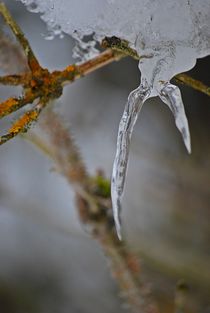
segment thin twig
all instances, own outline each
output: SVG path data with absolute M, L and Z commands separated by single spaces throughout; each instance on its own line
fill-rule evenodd
M 118 61 L 127 55 L 114 51 L 111 49 L 107 49 L 107 50 L 101 53 L 97 56 L 90 60 L 86 61 L 83 63 L 70 65 L 66 67 L 63 71 L 57 71 L 53 72 L 57 77 L 62 84 L 64 86 L 75 81 L 76 80 L 81 78 L 115 61 Z
M 32 71 L 32 72 L 38 69 L 39 69 L 40 66 L 38 61 L 32 50 L 28 41 L 24 35 L 22 31 L 19 26 L 12 17 L 4 4 L 0 2 L 0 10 L 1 14 L 5 21 L 11 29 L 18 41 L 22 47 L 27 59 L 29 67 Z
M 1 30 L 0 32 L 0 67 L 5 73 L 16 72 L 24 72 L 28 71 L 28 68 L 27 63 L 25 57 L 18 44 L 12 41 L 10 37 L 5 35 Z
M 75 192 L 76 202 L 76 206 L 80 219 L 83 224 L 88 226 L 91 236 L 98 241 L 109 261 L 113 275 L 120 288 L 120 292 L 124 297 L 134 312 L 140 313 L 152 313 L 157 312 L 156 306 L 152 302 L 145 284 L 141 278 L 141 274 L 142 270 L 138 259 L 128 248 L 123 242 L 118 240 L 115 230 L 111 207 L 110 191 L 105 193 L 99 188 L 97 177 L 91 177 L 87 171 L 77 147 L 69 131 L 65 127 L 58 114 L 49 109 L 43 113 L 38 125 L 38 131 L 33 131 L 24 136 L 39 149 L 52 159 L 56 168 L 66 178 L 73 188 Z M 107 182 L 104 177 L 100 176 L 101 181 Z
M 193 78 L 187 75 L 182 73 L 175 76 L 175 80 L 179 83 L 181 83 L 185 85 L 201 92 L 207 95 L 208 96 L 210 96 L 210 87 L 201 82 L 200 81 Z

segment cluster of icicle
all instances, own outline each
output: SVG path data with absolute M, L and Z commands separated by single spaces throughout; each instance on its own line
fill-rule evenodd
M 97 52 L 94 44 L 101 41 L 106 36 L 114 36 L 126 40 L 132 48 L 136 50 L 139 56 L 145 55 L 149 58 L 142 58 L 139 63 L 139 67 L 141 74 L 141 83 L 139 87 L 130 93 L 119 127 L 116 156 L 114 162 L 111 188 L 114 217 L 119 238 L 121 238 L 121 224 L 120 219 L 121 205 L 129 154 L 129 148 L 134 126 L 144 102 L 150 97 L 157 96 L 169 107 L 174 116 L 176 125 L 180 131 L 189 154 L 191 149 L 189 128 L 180 91 L 178 87 L 170 83 L 170 79 L 177 74 L 191 69 L 195 64 L 197 59 L 210 54 L 210 0 L 204 0 L 88 0 L 84 1 L 74 0 L 19 0 L 25 3 L 30 11 L 41 13 L 42 19 L 46 22 L 51 33 L 50 38 L 55 35 L 70 34 L 77 42 L 75 54 L 85 59 L 93 57 Z

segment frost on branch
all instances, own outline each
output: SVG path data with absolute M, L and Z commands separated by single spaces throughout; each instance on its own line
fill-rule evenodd
M 169 83 L 170 79 L 177 74 L 191 69 L 195 64 L 197 59 L 210 54 L 210 0 L 89 0 L 83 1 L 73 0 L 20 0 L 27 5 L 30 11 L 39 12 L 53 35 L 61 35 L 65 33 L 71 35 L 77 42 L 76 48 L 77 56 L 86 59 L 91 57 L 97 53 L 95 42 L 101 42 L 105 36 L 115 36 L 128 42 L 131 48 L 135 49 L 140 56 L 147 56 L 140 59 L 139 66 L 141 74 L 141 85 L 130 94 L 120 123 L 117 144 L 117 150 L 113 168 L 112 183 L 112 194 L 114 213 L 118 233 L 120 237 L 120 219 L 119 215 L 128 159 L 129 147 L 133 129 L 136 119 L 144 101 L 153 96 L 159 96 L 168 106 L 174 115 L 176 125 L 181 133 L 188 152 L 191 152 L 189 128 L 179 88 Z M 86 38 L 91 38 L 91 42 L 87 42 Z

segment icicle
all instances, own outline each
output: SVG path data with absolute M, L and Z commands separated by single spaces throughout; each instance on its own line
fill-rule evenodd
M 181 93 L 178 87 L 168 82 L 163 84 L 164 85 L 159 94 L 160 97 L 163 102 L 166 103 L 172 112 L 174 116 L 176 125 L 180 132 L 181 132 L 183 140 L 188 151 L 188 153 L 191 153 L 191 143 L 190 134 L 187 117 L 186 116 L 184 107 L 181 95 Z
M 121 211 L 121 203 L 124 187 L 129 153 L 130 143 L 133 129 L 143 104 L 150 96 L 155 94 L 155 87 L 154 89 L 151 83 L 150 87 L 144 78 L 141 85 L 130 93 L 123 115 L 120 122 L 117 141 L 117 149 L 113 167 L 111 188 L 113 211 L 116 228 L 119 239 L 121 239 L 121 221 L 120 217 Z M 158 86 L 158 93 L 162 101 L 168 105 L 174 116 L 176 125 L 182 135 L 186 147 L 189 153 L 191 152 L 191 145 L 189 128 L 180 91 L 178 87 L 168 82 L 165 82 Z M 151 80 L 153 83 L 154 79 Z
M 146 83 L 142 84 L 136 89 L 131 92 L 128 98 L 123 115 L 120 122 L 118 133 L 116 154 L 113 167 L 112 178 L 111 190 L 112 198 L 113 211 L 116 228 L 119 239 L 121 239 L 121 221 L 120 217 L 121 209 L 121 200 L 123 192 L 125 180 L 127 166 L 129 153 L 130 142 L 134 126 L 138 116 L 143 104 L 148 97 L 150 93 L 150 89 Z

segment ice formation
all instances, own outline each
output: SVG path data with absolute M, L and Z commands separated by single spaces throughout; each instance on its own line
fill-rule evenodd
M 176 74 L 189 70 L 195 65 L 196 59 L 210 54 L 210 0 L 204 0 L 86 0 L 82 1 L 76 0 L 20 0 L 27 6 L 30 11 L 39 12 L 53 35 L 70 34 L 77 42 L 76 54 L 88 58 L 96 54 L 95 42 L 99 42 L 106 36 L 114 36 L 126 40 L 132 48 L 136 50 L 139 56 L 146 55 L 150 58 L 142 58 L 139 63 L 139 67 L 141 74 L 141 83 L 139 87 L 130 93 L 119 127 L 117 143 L 117 150 L 113 168 L 112 181 L 112 198 L 114 214 L 118 234 L 120 238 L 120 222 L 121 200 L 123 192 L 128 159 L 129 149 L 133 128 L 141 108 L 145 100 L 153 96 L 159 96 L 170 108 L 175 118 L 175 122 L 182 135 L 186 148 L 190 153 L 190 135 L 186 116 L 179 88 L 170 83 L 170 79 Z M 89 42 L 81 40 L 87 36 L 95 40 Z

